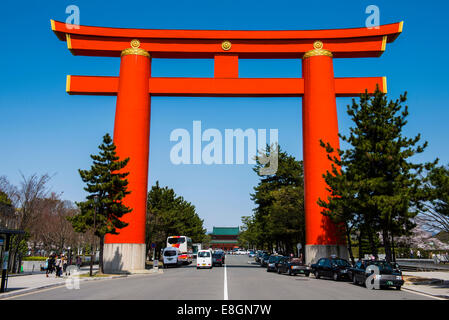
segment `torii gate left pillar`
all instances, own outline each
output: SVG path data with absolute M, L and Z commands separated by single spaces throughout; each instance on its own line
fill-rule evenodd
M 133 208 L 132 215 L 125 215 L 122 220 L 130 225 L 120 230 L 118 235 L 107 234 L 105 238 L 104 251 L 104 272 L 114 272 L 125 270 L 134 272 L 145 269 L 146 250 L 145 239 L 146 215 L 149 151 L 149 136 L 151 111 L 149 89 L 149 80 L 151 72 L 151 57 L 146 50 L 139 48 L 140 44 L 138 40 L 131 41 L 131 47 L 122 51 L 119 78 L 113 139 L 116 146 L 117 155 L 122 159 L 130 157 L 128 164 L 124 170 L 129 173 L 128 178 L 128 190 L 132 191 L 124 200 L 124 204 Z

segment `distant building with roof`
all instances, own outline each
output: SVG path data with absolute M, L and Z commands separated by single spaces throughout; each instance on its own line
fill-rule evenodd
M 232 250 L 234 248 L 238 247 L 238 239 L 240 231 L 238 227 L 214 227 L 211 236 L 211 248 L 214 249 Z

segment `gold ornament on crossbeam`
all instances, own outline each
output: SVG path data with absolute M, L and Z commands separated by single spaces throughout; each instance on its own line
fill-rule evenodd
M 232 46 L 231 42 L 226 40 L 227 41 L 223 41 L 222 44 L 222 48 L 225 52 L 226 51 L 230 50 Z
M 319 41 L 315 41 L 313 44 L 314 49 L 309 51 L 304 54 L 303 59 L 305 59 L 314 56 L 324 56 L 333 57 L 333 55 L 331 51 L 324 49 L 323 50 L 324 45 L 323 42 Z
M 140 42 L 138 39 L 134 39 L 130 42 L 131 48 L 124 49 L 121 53 L 121 57 L 128 55 L 139 55 L 143 56 L 150 57 L 150 54 L 145 50 L 141 48 L 140 47 Z

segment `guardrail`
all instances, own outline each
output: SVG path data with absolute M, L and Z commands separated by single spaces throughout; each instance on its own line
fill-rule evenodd
M 429 271 L 444 270 L 449 271 L 449 264 L 435 264 L 434 260 L 432 259 L 396 259 L 396 261 L 399 265 L 402 271 Z

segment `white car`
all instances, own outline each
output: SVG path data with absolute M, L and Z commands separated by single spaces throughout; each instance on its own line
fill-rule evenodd
M 181 262 L 178 258 L 180 254 L 179 249 L 174 247 L 168 247 L 164 249 L 162 254 L 163 258 L 163 268 L 166 268 L 171 265 L 174 266 L 180 266 Z
M 197 269 L 202 268 L 208 268 L 212 269 L 213 268 L 212 255 L 212 251 L 210 250 L 199 250 L 197 254 Z

